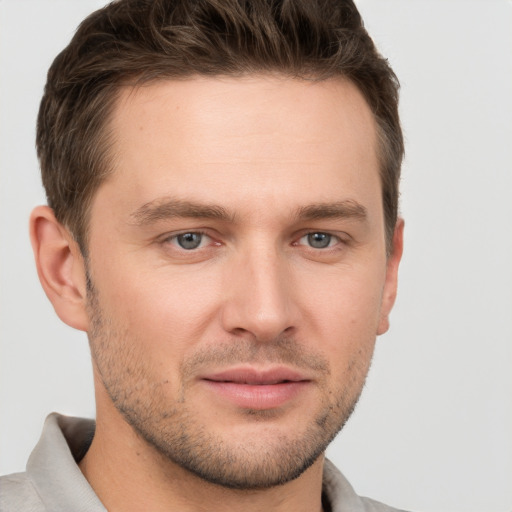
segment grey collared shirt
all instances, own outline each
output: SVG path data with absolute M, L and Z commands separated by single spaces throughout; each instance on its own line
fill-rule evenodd
M 41 437 L 29 458 L 25 472 L 0 477 L 0 512 L 105 512 L 106 510 L 81 472 L 77 464 L 86 452 L 92 440 L 95 427 L 94 421 L 63 416 L 53 412 L 46 420 Z M 401 512 L 397 510 L 367 498 L 359 497 L 348 482 L 332 463 L 326 461 L 324 466 L 323 489 L 326 505 L 333 512 Z

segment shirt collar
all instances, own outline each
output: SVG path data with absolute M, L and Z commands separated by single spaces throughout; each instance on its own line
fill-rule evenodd
M 106 509 L 100 501 L 78 467 L 78 463 L 88 450 L 95 431 L 95 421 L 86 419 L 69 417 L 53 413 L 46 418 L 42 434 L 27 463 L 27 473 L 36 488 L 41 499 L 48 509 L 57 512 L 67 512 L 71 510 L 78 512 L 106 512 Z M 366 510 L 364 503 L 341 473 L 329 460 L 325 460 L 323 478 L 323 495 L 329 506 L 331 512 L 362 512 Z
M 27 474 L 47 509 L 53 512 L 68 512 L 72 510 L 78 512 L 106 512 L 106 510 L 81 472 L 77 464 L 89 447 L 95 427 L 94 421 L 68 417 L 53 413 L 47 417 L 40 440 L 34 449 L 27 463 Z

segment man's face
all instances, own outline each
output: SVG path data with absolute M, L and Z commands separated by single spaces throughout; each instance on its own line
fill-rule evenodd
M 350 414 L 362 388 L 371 359 L 376 335 L 387 330 L 387 316 L 393 303 L 398 256 L 386 259 L 384 228 L 374 120 L 360 93 L 349 82 L 334 80 L 317 83 L 282 78 L 255 76 L 241 79 L 223 78 L 163 82 L 123 91 L 112 120 L 114 172 L 99 189 L 92 203 L 89 242 L 89 333 L 99 394 L 98 416 L 114 404 L 137 433 L 171 461 L 212 482 L 239 488 L 267 487 L 295 478 L 318 458 Z

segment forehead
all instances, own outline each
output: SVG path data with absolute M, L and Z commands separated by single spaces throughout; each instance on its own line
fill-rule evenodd
M 219 202 L 219 194 L 236 191 L 237 199 L 253 199 L 254 193 L 270 201 L 286 194 L 303 203 L 309 201 L 308 194 L 337 197 L 314 197 L 315 201 L 340 199 L 339 195 L 357 184 L 379 186 L 375 120 L 359 90 L 347 80 L 335 79 L 318 82 L 271 76 L 250 76 L 240 78 L 222 77 L 164 81 L 122 90 L 112 117 L 114 172 L 108 181 L 116 183 L 116 191 L 135 208 L 159 195 L 183 195 L 188 198 L 200 192 L 206 201 Z M 223 201 L 229 202 L 230 197 L 224 194 Z

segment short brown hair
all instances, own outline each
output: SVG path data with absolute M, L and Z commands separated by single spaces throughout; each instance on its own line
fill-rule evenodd
M 377 51 L 352 0 L 118 0 L 95 12 L 82 22 L 70 43 L 57 57 L 50 68 L 37 122 L 37 147 L 48 203 L 61 223 L 67 226 L 85 254 L 87 246 L 87 224 L 89 206 L 96 190 L 110 172 L 109 151 L 112 138 L 107 126 L 121 86 L 130 83 L 138 84 L 156 80 L 191 77 L 197 75 L 245 75 L 249 73 L 270 72 L 300 79 L 319 80 L 344 76 L 358 87 L 374 114 L 378 130 L 380 167 L 386 234 L 389 250 L 398 212 L 399 179 L 404 150 L 398 111 L 398 80 L 387 62 Z

